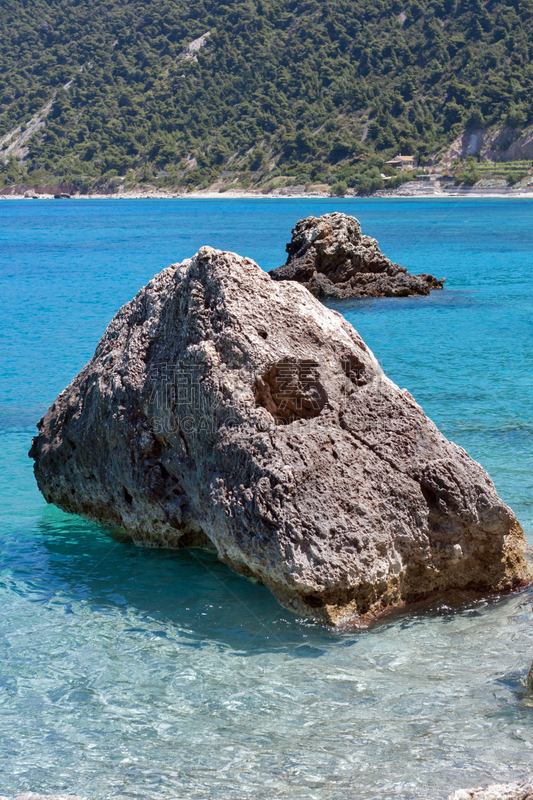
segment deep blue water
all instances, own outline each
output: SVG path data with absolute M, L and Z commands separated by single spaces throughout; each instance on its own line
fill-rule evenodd
M 532 593 L 528 591 L 496 602 L 472 601 L 452 610 L 442 606 L 416 609 L 363 633 L 337 633 L 295 618 L 276 604 L 265 589 L 236 576 L 206 554 L 145 550 L 115 542 L 96 526 L 46 506 L 35 485 L 27 453 L 38 418 L 88 360 L 113 313 L 160 269 L 193 254 L 202 244 L 238 251 L 269 269 L 282 263 L 291 228 L 298 218 L 337 209 L 356 215 L 388 256 L 412 270 L 448 278 L 445 290 L 424 298 L 363 300 L 335 303 L 371 347 L 389 376 L 412 393 L 443 431 L 485 466 L 533 542 L 533 287 L 533 201 L 527 200 L 227 200 L 0 202 L 0 263 L 2 320 L 0 336 L 0 796 L 27 791 L 71 791 L 92 798 L 208 799 L 279 798 L 329 800 L 444 798 L 453 788 L 513 778 L 531 771 L 533 764 L 533 704 L 523 678 L 533 658 Z

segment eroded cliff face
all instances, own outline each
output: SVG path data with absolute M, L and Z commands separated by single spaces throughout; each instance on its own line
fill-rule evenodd
M 490 129 L 477 128 L 477 129 L 470 128 L 462 132 L 444 152 L 435 153 L 429 163 L 442 163 L 450 167 L 458 159 L 463 159 L 473 155 L 495 162 L 511 162 L 533 158 L 533 126 L 519 130 L 508 127 L 495 126 Z
M 269 273 L 274 280 L 281 281 L 292 280 L 301 283 L 319 298 L 335 297 L 342 298 L 370 296 L 375 297 L 398 297 L 429 294 L 432 289 L 443 289 L 444 279 L 438 280 L 430 274 L 410 275 L 406 268 L 394 263 L 381 252 L 375 239 L 361 233 L 361 226 L 357 219 L 339 212 L 333 212 L 317 218 L 309 217 L 299 221 L 293 229 L 291 242 L 287 244 L 288 262 Z
M 366 619 L 384 608 L 449 589 L 509 589 L 532 578 L 522 555 L 523 533 L 512 511 L 500 500 L 488 475 L 463 449 L 446 440 L 407 391 L 390 382 L 359 335 L 341 315 L 326 308 L 302 286 L 292 281 L 275 282 L 250 259 L 204 247 L 195 257 L 159 272 L 113 319 L 88 364 L 56 400 L 40 423 L 31 449 L 38 485 L 48 502 L 108 526 L 121 526 L 140 544 L 174 547 L 209 546 L 236 572 L 259 579 L 287 608 L 337 624 Z

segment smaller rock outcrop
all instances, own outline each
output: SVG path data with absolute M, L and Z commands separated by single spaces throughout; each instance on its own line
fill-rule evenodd
M 478 787 L 462 790 L 455 791 L 447 800 L 533 800 L 533 779 L 531 777 L 521 781 L 505 784 L 495 784 L 484 788 Z
M 367 297 L 402 297 L 416 295 L 428 295 L 432 289 L 443 289 L 444 279 L 439 280 L 430 274 L 410 275 L 406 268 L 394 263 L 379 250 L 377 240 L 362 234 L 360 222 L 356 218 L 335 211 L 320 217 L 308 217 L 299 221 L 293 229 L 291 242 L 286 247 L 288 258 L 286 264 L 269 272 L 271 278 L 279 281 L 290 280 L 302 283 L 318 298 L 336 297 L 340 298 Z

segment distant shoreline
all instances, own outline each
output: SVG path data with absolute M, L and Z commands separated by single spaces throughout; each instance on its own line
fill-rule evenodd
M 144 192 L 136 191 L 86 195 L 80 194 L 73 194 L 68 198 L 60 199 L 85 200 L 176 199 L 266 199 L 328 199 L 337 200 L 358 199 L 431 199 L 452 198 L 456 199 L 469 198 L 512 199 L 521 198 L 532 199 L 533 195 L 533 190 L 525 192 L 521 191 L 500 193 L 496 192 L 476 192 L 461 190 L 454 192 L 446 192 L 442 191 L 437 193 L 418 191 L 410 193 L 384 192 L 366 196 L 348 195 L 332 195 L 324 193 L 273 193 L 265 194 L 258 192 L 215 192 L 205 191 L 182 193 L 159 190 L 153 190 Z M 0 194 L 0 200 L 50 200 L 57 199 L 51 194 L 36 194 L 31 196 L 20 194 Z

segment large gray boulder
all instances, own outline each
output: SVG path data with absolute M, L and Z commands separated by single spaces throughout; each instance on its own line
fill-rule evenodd
M 463 449 L 446 440 L 410 395 L 388 379 L 359 335 L 340 314 L 326 308 L 299 283 L 273 281 L 252 260 L 205 247 L 193 258 L 164 269 L 118 312 L 99 343 L 94 357 L 57 399 L 41 422 L 31 450 L 38 485 L 47 501 L 108 526 L 122 526 L 137 543 L 170 547 L 209 546 L 235 571 L 263 582 L 285 607 L 338 624 L 350 619 L 366 620 L 386 607 L 451 589 L 511 589 L 532 579 L 522 554 L 523 532 L 512 511 L 499 499 L 489 476 Z
M 286 248 L 288 254 L 287 263 L 271 271 L 270 275 L 275 280 L 291 280 L 301 282 L 318 298 L 334 297 L 343 298 L 370 296 L 375 297 L 401 297 L 413 295 L 428 295 L 432 289 L 443 289 L 444 279 L 438 280 L 430 274 L 410 275 L 406 268 L 394 263 L 381 253 L 376 240 L 362 233 L 359 221 L 355 218 L 339 212 L 332 212 L 319 217 L 309 217 L 299 221 L 293 229 L 291 241 Z

